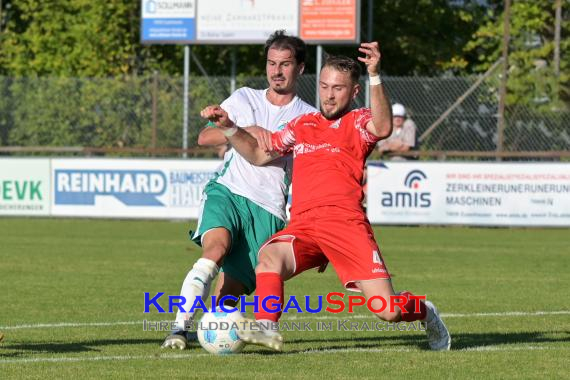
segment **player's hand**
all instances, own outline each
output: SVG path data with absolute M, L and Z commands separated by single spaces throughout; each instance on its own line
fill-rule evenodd
M 218 105 L 211 105 L 203 109 L 200 113 L 201 117 L 207 119 L 215 124 L 217 127 L 225 129 L 231 128 L 235 126 L 233 122 L 229 117 L 227 112 Z
M 273 150 L 272 143 L 272 133 L 268 130 L 258 126 L 250 126 L 245 128 L 246 131 L 256 139 L 258 144 L 259 148 L 265 152 L 270 152 Z
M 366 56 L 362 57 L 358 57 L 359 61 L 365 64 L 369 75 L 372 76 L 378 75 L 378 69 L 381 57 L 381 55 L 378 42 L 372 42 L 366 43 L 367 42 L 361 44 L 358 50 Z

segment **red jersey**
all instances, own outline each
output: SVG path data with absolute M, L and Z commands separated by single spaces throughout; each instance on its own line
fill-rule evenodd
M 338 206 L 344 208 L 362 210 L 361 202 L 363 198 L 362 183 L 365 161 L 379 139 L 366 130 L 366 124 L 373 118 L 370 109 L 361 108 L 350 112 L 336 120 L 328 120 L 320 113 L 313 113 L 302 115 L 288 123 L 284 129 L 272 135 L 272 144 L 274 149 L 281 154 L 293 153 L 294 160 L 292 200 L 292 215 L 320 206 Z

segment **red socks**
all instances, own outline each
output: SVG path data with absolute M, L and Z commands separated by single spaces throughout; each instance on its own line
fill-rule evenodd
M 280 274 L 272 272 L 266 272 L 264 273 L 260 273 L 256 275 L 256 290 L 255 295 L 258 296 L 258 312 L 254 312 L 256 320 L 269 320 L 274 322 L 278 321 L 282 313 L 284 297 L 284 285 Z M 264 310 L 262 306 L 263 304 L 267 310 L 274 310 L 279 309 L 279 312 L 272 312 Z M 265 299 L 270 296 L 274 296 L 270 299 Z M 279 299 L 274 300 L 275 296 Z
M 419 320 L 424 320 L 427 315 L 427 308 L 424 302 L 413 297 L 412 298 L 413 294 L 407 291 L 404 291 L 399 294 L 407 298 L 407 301 L 404 306 L 406 312 L 402 311 L 401 317 L 403 322 L 411 322 Z M 418 303 L 419 303 L 419 308 L 416 307 Z

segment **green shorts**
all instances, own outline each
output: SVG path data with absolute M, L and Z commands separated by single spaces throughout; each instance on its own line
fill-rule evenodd
M 234 194 L 225 186 L 215 182 L 209 182 L 204 189 L 204 198 L 202 202 L 197 231 L 190 231 L 191 239 L 200 246 L 202 237 L 206 232 L 214 228 L 222 227 L 230 231 L 232 242 L 230 251 L 226 256 L 220 269 L 244 285 L 248 294 L 252 293 L 255 289 L 255 268 L 258 262 L 258 252 L 261 245 L 275 233 L 284 228 L 285 222 L 245 197 Z

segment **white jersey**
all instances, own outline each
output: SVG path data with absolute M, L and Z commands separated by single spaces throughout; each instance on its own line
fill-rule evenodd
M 253 166 L 233 148 L 225 153 L 223 165 L 218 169 L 218 176 L 215 181 L 225 186 L 233 193 L 247 198 L 264 209 L 283 220 L 286 220 L 286 206 L 292 170 L 292 156 L 280 157 L 264 166 Z M 228 113 L 229 117 L 236 125 L 243 127 L 257 125 L 273 132 L 284 128 L 287 123 L 299 115 L 316 111 L 317 110 L 296 96 L 287 105 L 277 106 L 270 103 L 267 99 L 267 90 L 256 90 L 246 87 L 237 90 L 220 105 Z

